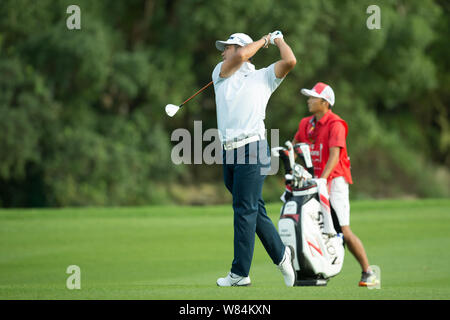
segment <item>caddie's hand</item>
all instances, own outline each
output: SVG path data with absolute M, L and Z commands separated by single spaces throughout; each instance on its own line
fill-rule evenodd
M 271 33 L 270 34 L 270 42 L 272 45 L 276 45 L 275 41 L 274 40 L 279 38 L 283 39 L 283 35 L 281 31 L 277 30 L 278 31 L 275 31 Z
M 263 48 L 268 48 L 269 44 L 270 44 L 271 35 L 270 33 L 266 35 L 261 38 L 265 40 L 265 44 L 264 44 Z
M 312 179 L 318 186 L 319 187 L 327 187 L 327 179 L 323 178 L 315 178 L 313 179 Z

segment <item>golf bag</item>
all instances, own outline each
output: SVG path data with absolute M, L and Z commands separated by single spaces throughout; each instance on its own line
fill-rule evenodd
M 321 179 L 312 179 L 313 167 L 311 161 L 309 146 L 304 143 L 293 146 L 289 141 L 285 143 L 289 148 L 278 147 L 272 149 L 272 154 L 279 157 L 283 160 L 285 171 L 286 192 L 281 197 L 284 203 L 281 209 L 278 230 L 283 243 L 287 246 L 292 246 L 295 252 L 294 267 L 296 274 L 296 286 L 325 286 L 330 278 L 338 274 L 341 270 L 345 253 L 342 233 L 337 233 L 333 222 L 326 182 Z M 295 162 L 294 157 L 294 152 L 302 159 L 308 169 Z

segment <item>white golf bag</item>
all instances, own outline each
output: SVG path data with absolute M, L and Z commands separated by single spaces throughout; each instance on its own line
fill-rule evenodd
M 303 143 L 293 146 L 289 141 L 285 143 L 288 148 L 278 147 L 272 149 L 272 155 L 282 158 L 285 168 L 286 190 L 281 198 L 285 204 L 281 209 L 278 230 L 284 244 L 293 247 L 295 251 L 294 268 L 296 272 L 296 286 L 313 285 L 326 285 L 329 279 L 340 272 L 343 264 L 345 251 L 342 233 L 337 233 L 334 226 L 330 207 L 326 181 L 319 179 L 312 179 L 312 167 L 309 146 Z M 294 152 L 303 160 L 310 173 L 302 166 L 294 161 Z

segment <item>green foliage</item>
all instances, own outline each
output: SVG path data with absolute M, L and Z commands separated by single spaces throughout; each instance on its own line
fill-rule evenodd
M 137 146 L 140 136 L 133 125 L 125 122 L 121 123 L 115 120 L 115 128 L 110 132 L 108 140 L 102 135 L 81 129 L 65 128 L 58 137 L 55 146 L 60 152 L 53 157 L 48 159 L 45 165 L 46 177 L 46 184 L 52 186 L 54 197 L 49 204 L 60 205 L 82 205 L 86 204 L 105 205 L 128 205 L 143 204 L 152 198 L 152 189 L 153 185 L 151 181 L 152 173 L 156 173 L 155 177 L 161 177 L 160 169 L 162 165 L 152 154 L 141 151 Z M 154 131 L 158 136 L 158 130 Z
M 48 141 L 44 141 L 52 132 L 51 125 L 57 118 L 59 107 L 51 98 L 42 78 L 30 66 L 26 67 L 18 60 L 14 58 L 2 58 L 0 62 L 0 98 L 0 125 L 2 132 L 0 143 L 0 178 L 5 180 L 12 179 L 23 179 L 26 175 L 26 167 L 28 163 L 38 163 L 42 160 Z
M 193 1 L 134 0 L 130 1 L 79 0 L 77 4 L 81 10 L 81 30 L 67 30 L 66 25 L 68 0 L 1 0 L 0 6 L 0 205 L 10 206 L 131 205 L 170 201 L 170 186 L 203 183 L 222 184 L 221 170 L 216 166 L 175 166 L 171 161 L 171 132 L 180 126 L 192 131 L 194 120 L 202 120 L 203 130 L 216 127 L 215 99 L 212 87 L 194 99 L 173 118 L 168 118 L 163 111 L 166 103 L 179 104 L 211 80 L 212 69 L 222 59 L 213 42 L 235 32 L 246 32 L 255 40 L 276 29 L 282 30 L 299 63 L 272 96 L 267 109 L 266 128 L 280 128 L 280 143 L 292 138 L 302 117 L 307 116 L 306 99 L 298 91 L 321 81 L 331 84 L 337 97 L 334 111 L 349 123 L 348 145 L 355 184 L 351 195 L 357 197 L 416 196 L 449 196 L 448 171 L 450 164 L 450 127 L 448 112 L 450 81 L 448 55 L 449 5 L 444 1 L 383 1 L 378 4 L 381 10 L 381 30 L 368 30 L 366 9 L 372 1 L 307 0 Z M 278 49 L 272 46 L 255 54 L 254 61 L 257 68 L 264 67 L 279 59 Z M 267 200 L 277 200 L 280 193 L 279 178 L 268 177 Z

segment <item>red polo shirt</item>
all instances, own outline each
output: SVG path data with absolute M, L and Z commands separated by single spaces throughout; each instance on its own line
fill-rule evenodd
M 308 143 L 311 150 L 311 156 L 314 168 L 314 173 L 316 177 L 320 177 L 324 169 L 329 158 L 329 149 L 332 147 L 340 147 L 340 153 L 338 162 L 328 178 L 328 182 L 337 177 L 343 176 L 349 184 L 353 183 L 350 170 L 350 160 L 347 153 L 346 140 L 348 132 L 348 127 L 345 121 L 330 110 L 316 123 L 314 116 L 303 118 L 300 122 L 298 130 L 294 137 L 296 141 L 301 142 Z

